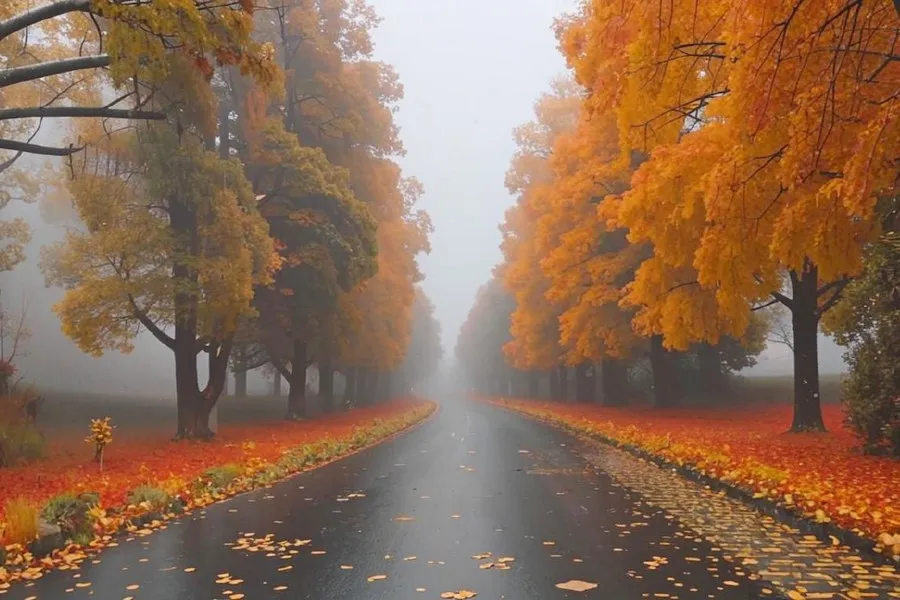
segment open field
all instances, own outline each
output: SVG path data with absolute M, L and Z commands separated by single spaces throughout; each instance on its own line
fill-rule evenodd
M 130 397 L 96 394 L 83 394 L 48 391 L 43 394 L 45 399 L 38 418 L 38 426 L 51 440 L 58 435 L 66 437 L 73 433 L 84 435 L 88 428 L 90 419 L 109 416 L 120 433 L 160 435 L 173 434 L 176 426 L 176 407 L 174 398 L 145 396 Z M 286 407 L 287 397 L 255 396 L 240 398 L 222 396 L 218 403 L 218 420 L 220 425 L 275 422 L 283 419 Z

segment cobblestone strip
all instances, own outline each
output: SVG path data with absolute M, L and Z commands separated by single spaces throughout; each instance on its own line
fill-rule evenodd
M 900 599 L 900 577 L 895 566 L 868 560 L 854 550 L 836 542 L 830 545 L 811 535 L 806 535 L 758 512 L 721 492 L 715 492 L 677 474 L 609 445 L 583 438 L 585 457 L 591 465 L 610 476 L 618 483 L 641 495 L 645 502 L 669 513 L 696 536 L 716 545 L 730 561 L 742 566 L 748 577 L 771 585 L 762 591 L 796 600 L 851 599 Z

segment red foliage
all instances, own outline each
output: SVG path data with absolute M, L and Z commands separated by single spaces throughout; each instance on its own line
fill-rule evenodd
M 41 505 L 59 493 L 89 491 L 100 492 L 102 506 L 122 506 L 129 491 L 147 481 L 148 476 L 159 482 L 172 476 L 190 480 L 200 475 L 209 468 L 230 463 L 243 463 L 248 457 L 242 444 L 252 441 L 255 445 L 252 451 L 253 458 L 274 463 L 286 450 L 302 445 L 351 435 L 356 428 L 370 426 L 375 419 L 391 419 L 422 405 L 422 400 L 404 399 L 320 418 L 313 421 L 260 423 L 222 426 L 213 442 L 195 441 L 172 442 L 167 440 L 163 431 L 149 432 L 142 437 L 129 434 L 128 439 L 115 438 L 106 450 L 103 473 L 93 459 L 93 447 L 85 443 L 65 442 L 51 448 L 47 459 L 31 465 L 0 470 L 0 522 L 7 499 L 23 496 Z
M 863 455 L 853 435 L 843 427 L 840 405 L 825 406 L 823 410 L 828 433 L 786 433 L 786 426 L 791 420 L 791 406 L 771 405 L 750 407 L 658 410 L 634 408 L 607 408 L 594 405 L 578 405 L 528 401 L 507 400 L 497 403 L 533 416 L 567 425 L 577 430 L 600 433 L 621 442 L 633 444 L 678 464 L 695 466 L 707 474 L 724 479 L 798 509 L 814 518 L 831 520 L 845 528 L 854 529 L 872 538 L 900 532 L 900 461 Z

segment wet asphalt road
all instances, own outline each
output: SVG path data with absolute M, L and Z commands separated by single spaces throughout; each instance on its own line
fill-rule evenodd
M 148 536 L 123 539 L 75 571 L 53 571 L 31 585 L 16 584 L 4 598 L 197 599 L 430 599 L 460 589 L 475 591 L 478 599 L 538 600 L 576 597 L 624 600 L 647 598 L 758 598 L 756 584 L 735 574 L 718 550 L 684 532 L 673 518 L 643 504 L 639 497 L 592 470 L 577 456 L 578 442 L 563 433 L 493 407 L 461 402 L 447 404 L 430 420 L 402 436 L 363 453 L 189 515 Z M 261 538 L 270 534 L 269 548 L 253 552 L 233 547 L 241 537 Z M 596 589 L 582 593 L 556 589 L 555 584 L 572 579 L 600 584 Z M 514 558 L 508 570 L 480 569 L 478 565 L 502 557 Z M 492 559 L 474 560 L 472 555 L 492 553 Z

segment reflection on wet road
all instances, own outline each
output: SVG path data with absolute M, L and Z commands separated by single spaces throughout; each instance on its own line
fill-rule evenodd
M 590 467 L 573 452 L 577 443 L 569 436 L 492 407 L 465 403 L 446 404 L 435 417 L 407 434 L 364 453 L 189 515 L 150 535 L 125 539 L 75 570 L 51 572 L 30 585 L 15 585 L 6 598 L 197 599 L 230 598 L 386 599 L 468 597 L 515 600 L 584 597 L 619 599 L 662 598 L 755 598 L 767 592 L 718 550 L 687 531 L 670 515 L 643 503 L 641 498 Z

